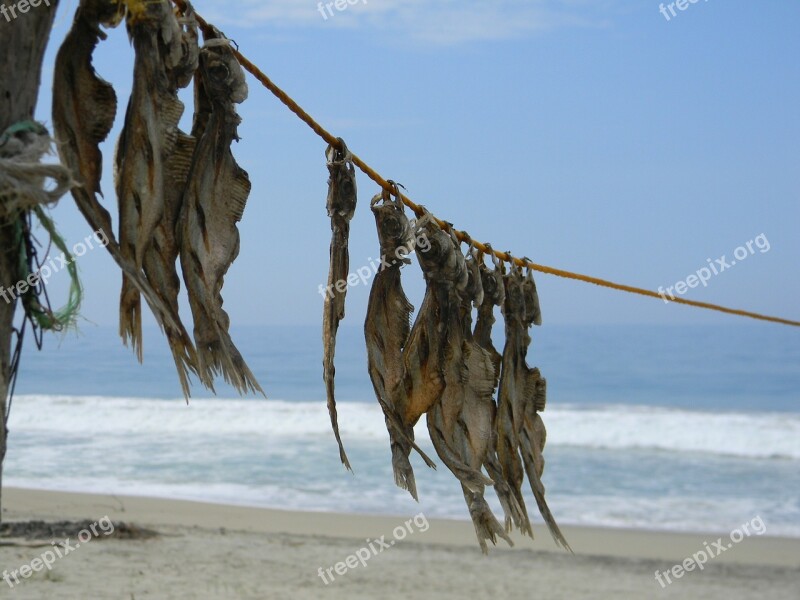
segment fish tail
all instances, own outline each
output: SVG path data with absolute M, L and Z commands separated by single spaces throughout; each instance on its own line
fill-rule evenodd
M 330 368 L 324 368 L 325 381 L 327 396 L 327 405 L 333 430 L 338 447 L 341 461 L 348 471 L 353 471 L 344 449 L 340 434 L 338 422 L 338 417 L 334 392 L 334 376 L 335 370 L 331 359 Z M 328 367 L 327 363 L 325 366 Z
M 335 395 L 335 355 L 336 335 L 340 321 L 344 316 L 344 306 L 345 294 L 343 293 L 337 296 L 326 295 L 324 302 L 323 319 L 323 379 L 326 387 L 327 403 L 331 424 L 339 450 L 340 460 L 348 471 L 353 471 L 343 446 L 338 423 L 338 416 Z M 341 260 L 346 274 L 348 261 L 346 248 L 342 253 L 336 252 L 332 242 L 331 249 L 331 267 L 329 275 L 329 285 L 337 275 L 336 263 Z
M 409 460 L 410 448 L 399 442 L 392 436 L 391 446 L 392 454 L 392 463 L 395 481 L 397 486 L 409 492 L 415 501 L 419 502 L 413 469 Z
M 488 546 L 486 540 L 491 541 L 496 546 L 498 536 L 506 541 L 511 547 L 515 545 L 495 516 L 492 512 L 482 493 L 474 492 L 469 491 L 466 487 L 462 487 L 472 521 L 475 528 L 477 538 L 483 554 L 488 554 Z
M 520 495 L 519 501 L 514 494 L 510 485 L 504 478 L 500 467 L 495 458 L 487 460 L 485 464 L 490 477 L 494 480 L 494 488 L 503 509 L 505 517 L 505 529 L 507 533 L 513 530 L 512 524 L 518 528 L 523 534 L 533 536 L 532 529 L 525 504 Z
M 520 521 L 520 530 L 525 534 L 534 537 L 521 488 L 524 477 L 517 448 L 512 438 L 504 430 L 500 428 L 496 441 L 498 465 L 502 474 L 502 481 L 509 487 L 511 497 L 515 499 L 524 516 Z
M 190 389 L 189 374 L 194 373 L 199 376 L 199 370 L 197 364 L 197 355 L 191 342 L 185 332 L 176 332 L 170 329 L 165 329 L 166 335 L 173 357 L 182 390 L 186 399 L 190 398 Z
M 201 307 L 194 305 L 193 310 L 199 311 L 195 315 L 195 329 L 194 334 L 196 343 L 198 375 L 206 386 L 217 375 L 221 375 L 226 382 L 235 388 L 240 394 L 257 393 L 266 396 L 233 342 L 227 330 L 220 325 L 219 321 Z M 227 320 L 223 310 L 222 319 Z M 202 327 L 198 328 L 198 322 L 202 322 Z M 203 315 L 202 320 L 199 321 L 199 314 Z
M 370 376 L 373 380 L 373 387 L 379 403 L 383 411 L 387 430 L 389 434 L 393 469 L 396 486 L 408 491 L 417 502 L 418 498 L 413 470 L 409 458 L 412 447 L 417 451 L 429 467 L 436 469 L 436 465 L 416 444 L 413 440 L 414 433 L 412 427 L 404 428 L 396 413 L 381 396 L 381 391 L 375 384 L 375 374 L 370 367 Z
M 566 539 L 560 530 L 546 502 L 544 487 L 537 474 L 533 480 L 531 480 L 531 487 L 540 512 L 554 540 L 569 552 L 574 553 Z
M 219 330 L 220 338 L 223 353 L 222 372 L 226 381 L 235 387 L 242 393 L 258 393 L 265 397 L 266 395 L 233 342 L 228 332 Z
M 521 450 L 526 471 L 532 492 L 536 501 L 539 511 L 543 518 L 555 542 L 568 551 L 573 552 L 566 539 L 560 530 L 551 511 L 550 510 L 545 499 L 545 489 L 539 474 L 539 466 L 534 458 L 533 443 L 527 435 L 524 433 L 521 437 L 520 451 Z
M 199 342 L 195 336 L 197 346 L 197 358 L 198 376 L 203 385 L 213 390 L 213 384 L 215 376 L 219 371 L 215 364 L 215 359 L 213 347 L 205 346 Z
M 387 429 L 390 437 L 390 444 L 392 455 L 392 465 L 396 485 L 402 489 L 407 490 L 415 500 L 419 502 L 416 486 L 414 473 L 409 458 L 412 446 L 417 447 L 411 439 L 414 430 L 411 427 L 408 436 L 397 422 L 394 414 L 379 396 L 379 402 L 383 410 Z M 424 458 L 428 458 L 420 450 Z
M 120 327 L 119 331 L 124 343 L 126 346 L 130 344 L 139 362 L 143 362 L 142 335 L 142 331 L 141 296 L 139 291 L 128 277 L 123 274 L 123 280 L 122 289 L 120 297 Z

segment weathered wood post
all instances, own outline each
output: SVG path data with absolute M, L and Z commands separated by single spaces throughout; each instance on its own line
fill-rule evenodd
M 58 0 L 29 0 L 23 3 L 4 4 L 0 17 L 0 133 L 16 122 L 33 118 L 39 90 L 44 55 L 56 12 Z M 0 523 L 2 519 L 2 473 L 7 444 L 6 414 L 9 383 L 13 321 L 16 303 L 0 299 Z M 0 221 L 0 286 L 5 290 L 16 284 L 16 265 L 19 257 L 12 242 L 13 224 L 6 221 Z M 28 8 L 25 12 L 20 11 L 21 6 Z

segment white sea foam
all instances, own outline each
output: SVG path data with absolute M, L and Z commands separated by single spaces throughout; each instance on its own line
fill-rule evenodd
M 339 402 L 339 423 L 356 476 L 349 475 L 340 467 L 325 402 L 308 403 L 254 400 L 193 400 L 188 407 L 182 400 L 29 395 L 15 398 L 10 423 L 11 436 L 4 483 L 14 486 L 88 492 L 145 495 L 302 510 L 363 513 L 410 514 L 423 508 L 430 517 L 468 518 L 460 488 L 443 467 L 434 472 L 413 456 L 421 504 L 395 487 L 383 417 L 376 404 Z M 800 459 L 800 416 L 792 414 L 710 413 L 671 409 L 620 405 L 603 407 L 553 407 L 545 412 L 548 431 L 549 468 L 545 472 L 549 504 L 561 523 L 686 530 L 725 531 L 756 514 L 763 515 L 773 535 L 800 535 L 800 513 L 795 460 Z M 421 423 L 418 439 L 424 450 L 436 459 Z M 491 492 L 487 498 L 498 515 L 501 507 Z M 536 504 L 524 489 L 532 514 Z
M 325 402 L 295 402 L 230 399 L 193 399 L 188 406 L 181 400 L 29 395 L 15 398 L 9 426 L 13 432 L 75 433 L 101 429 L 104 433 L 179 435 L 255 435 L 269 437 L 315 438 L 330 435 L 330 424 Z M 747 458 L 778 458 L 800 460 L 800 415 L 789 413 L 761 413 L 707 412 L 627 405 L 590 407 L 550 407 L 544 414 L 548 432 L 548 446 L 568 446 L 604 449 L 646 449 L 708 454 Z M 376 404 L 338 402 L 339 421 L 343 436 L 350 441 L 384 441 L 387 437 L 380 408 Z M 420 438 L 428 437 L 419 424 Z

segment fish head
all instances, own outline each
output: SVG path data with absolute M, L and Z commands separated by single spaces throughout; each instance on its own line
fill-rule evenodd
M 392 264 L 392 260 L 396 259 L 410 265 L 410 260 L 406 257 L 414 247 L 412 227 L 401 205 L 390 202 L 381 204 L 373 204 L 371 208 L 375 217 L 382 254 L 386 261 Z
M 492 269 L 484 264 L 480 264 L 480 272 L 484 297 L 484 301 L 490 301 L 495 306 L 499 306 L 503 305 L 505 297 L 505 292 L 503 279 L 503 275 L 499 268 Z
M 177 20 L 180 28 L 180 51 L 178 55 L 178 59 L 172 67 L 171 72 L 178 88 L 189 86 L 199 66 L 199 49 L 197 22 L 192 5 L 187 3 L 187 9 L 184 15 Z
M 505 300 L 503 307 L 503 313 L 507 321 L 513 319 L 518 318 L 524 320 L 525 314 L 525 296 L 523 290 L 524 279 L 521 270 L 518 266 L 513 265 L 510 273 L 504 276 Z
M 200 53 L 199 65 L 203 75 L 206 92 L 212 100 L 224 104 L 231 103 L 241 103 L 248 97 L 248 89 L 243 69 L 236 58 L 230 45 L 230 40 L 223 37 L 207 39 Z
M 460 251 L 453 235 L 441 229 L 437 222 L 426 215 L 416 222 L 415 233 L 416 239 L 424 236 L 427 241 L 426 248 L 419 246 L 417 254 L 420 264 L 427 280 L 439 283 L 446 283 L 452 286 L 461 293 L 466 287 L 468 283 L 468 275 L 464 256 Z
M 329 173 L 329 191 L 327 199 L 327 211 L 330 218 L 336 214 L 348 221 L 353 218 L 357 203 L 357 192 L 355 172 L 351 154 L 343 140 L 339 137 L 340 147 L 329 145 L 326 151 L 327 166 Z
M 540 325 L 542 323 L 540 306 L 538 294 L 532 272 L 529 268 L 522 285 L 522 290 L 524 298 L 524 318 L 526 325 L 530 326 L 531 324 Z
M 482 304 L 484 297 L 484 292 L 481 273 L 482 260 L 474 246 L 471 246 L 465 258 L 465 262 L 467 277 L 467 281 L 461 298 L 466 302 L 470 302 L 476 305 Z

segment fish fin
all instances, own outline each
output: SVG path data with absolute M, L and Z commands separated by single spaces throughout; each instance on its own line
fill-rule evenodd
M 468 356 L 465 362 L 469 373 L 468 382 L 470 386 L 480 398 L 486 399 L 490 398 L 494 391 L 494 366 L 491 356 L 486 350 L 474 343 L 468 343 Z
M 247 172 L 242 169 L 237 167 L 235 176 L 231 185 L 230 194 L 228 205 L 230 213 L 237 223 L 242 219 L 245 208 L 251 189 L 251 183 Z
M 177 136 L 175 147 L 172 153 L 167 159 L 165 163 L 164 173 L 165 177 L 165 185 L 173 186 L 178 186 L 182 189 L 186 187 L 187 182 L 191 168 L 194 152 L 198 141 L 193 137 L 184 133 L 179 130 Z
M 537 397 L 537 390 L 538 384 L 541 379 L 538 369 L 527 369 L 525 376 L 522 393 L 522 397 L 525 402 L 535 402 Z
M 537 381 L 534 399 L 534 406 L 536 412 L 544 412 L 546 405 L 546 379 L 540 377 L 538 381 Z
M 89 119 L 85 130 L 94 144 L 100 144 L 106 139 L 114 123 L 117 111 L 117 96 L 111 84 L 97 77 L 89 78 L 88 85 L 92 88 L 88 95 L 89 105 L 84 113 Z
M 168 95 L 170 96 L 162 95 L 162 101 L 159 106 L 159 121 L 162 123 L 171 124 L 164 131 L 165 139 L 165 143 L 163 147 L 165 160 L 174 150 L 180 133 L 177 125 L 181 119 L 185 109 L 185 105 L 176 96 Z

